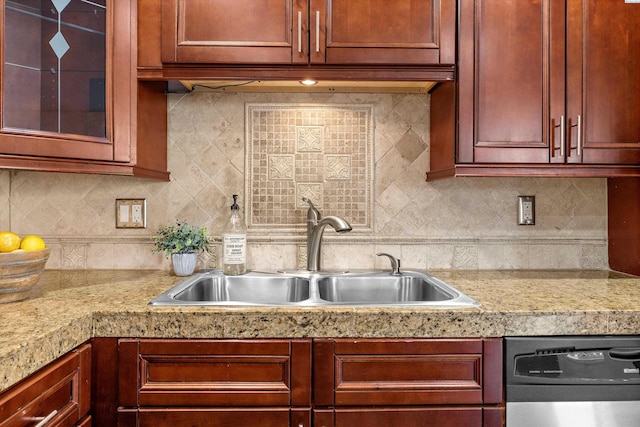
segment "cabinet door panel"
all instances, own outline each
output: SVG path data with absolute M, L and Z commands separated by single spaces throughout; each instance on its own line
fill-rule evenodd
M 166 169 L 166 148 L 157 143 L 166 140 L 166 89 L 161 82 L 136 83 L 136 19 L 137 7 L 135 1 L 57 2 L 55 9 L 51 3 L 31 8 L 16 2 L 0 0 L 0 55 L 3 59 L 0 72 L 2 95 L 0 110 L 2 115 L 0 126 L 0 167 L 6 168 L 63 172 L 117 174 L 168 180 Z M 17 17 L 42 20 L 42 31 L 30 27 L 26 38 Z M 54 62 L 43 63 L 38 52 L 49 55 L 54 45 L 56 53 Z M 57 31 L 58 17 L 62 28 L 51 47 L 49 42 Z M 72 84 L 66 81 L 67 75 L 76 76 Z M 102 52 L 95 50 L 94 46 L 102 46 Z M 67 51 L 63 39 L 69 39 Z M 22 105 L 13 102 L 16 96 Z M 48 72 L 59 68 L 63 72 Z M 96 69 L 101 69 L 101 75 L 96 75 Z
M 460 48 L 460 69 L 459 92 L 473 95 L 461 95 L 459 108 L 460 124 L 458 163 L 547 163 L 551 161 L 550 150 L 553 141 L 557 161 L 563 161 L 559 155 L 561 141 L 560 124 L 564 109 L 564 8 L 560 2 L 541 1 L 537 2 L 525 2 L 517 0 L 485 0 L 476 2 L 474 7 L 469 1 L 461 5 Z
M 455 60 L 455 47 L 451 42 L 455 37 L 455 2 L 448 0 L 411 0 L 400 2 L 390 2 L 386 0 L 369 0 L 355 2 L 351 0 L 311 0 L 310 14 L 311 28 L 311 62 L 323 62 L 335 64 L 452 64 Z M 317 22 L 321 24 L 319 29 L 314 30 Z M 322 49 L 326 49 L 326 55 L 323 55 Z
M 106 5 L 104 0 L 97 0 L 91 3 L 74 0 L 68 5 L 57 3 L 58 9 L 51 12 L 51 5 L 44 4 L 39 9 L 34 3 L 28 7 L 17 2 L 5 2 L 3 31 L 4 41 L 2 125 L 6 129 L 18 129 L 27 132 L 63 133 L 100 138 L 106 138 L 105 88 L 106 60 Z
M 135 340 L 122 340 L 120 346 L 120 404 L 126 406 L 285 406 L 310 404 L 310 372 L 311 346 L 309 341 L 271 340 L 140 340 L 139 351 Z M 139 382 L 135 381 L 133 372 L 139 372 Z
M 295 2 L 298 7 L 294 8 L 294 0 L 162 0 L 162 63 L 236 63 L 253 64 L 258 63 L 289 64 L 299 59 L 294 57 L 300 55 L 307 62 L 306 36 L 307 24 L 307 3 Z
M 568 161 L 596 164 L 640 164 L 640 87 L 640 54 L 640 33 L 636 30 L 640 19 L 640 5 L 621 1 L 570 0 L 569 5 L 567 65 L 568 80 L 567 115 L 573 121 L 569 136 L 572 148 Z M 577 116 L 581 114 L 581 151 L 578 150 Z
M 342 406 L 456 404 L 479 404 L 483 403 L 482 386 L 482 376 L 483 344 L 481 340 L 344 340 L 335 340 L 335 355 L 333 359 L 315 357 L 314 364 L 316 394 L 314 398 L 317 404 Z M 331 340 L 318 340 L 313 355 L 326 355 L 330 348 Z

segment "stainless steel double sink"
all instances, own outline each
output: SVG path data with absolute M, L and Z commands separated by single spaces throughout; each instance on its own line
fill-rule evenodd
M 367 305 L 390 306 L 405 305 L 443 307 L 471 307 L 479 305 L 476 301 L 444 282 L 425 272 L 417 271 L 405 271 L 398 275 L 378 271 L 346 272 L 339 273 L 298 271 L 286 272 L 251 272 L 238 276 L 225 276 L 220 270 L 206 270 L 191 276 L 151 301 L 149 305 L 188 305 L 192 306 L 247 305 L 292 306 L 324 306 Z

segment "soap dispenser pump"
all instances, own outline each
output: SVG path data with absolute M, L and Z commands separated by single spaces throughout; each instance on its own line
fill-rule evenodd
M 227 275 L 240 275 L 246 273 L 246 260 L 247 248 L 246 231 L 240 211 L 240 207 L 237 203 L 238 195 L 233 194 L 233 202 L 229 219 L 223 232 L 223 273 Z

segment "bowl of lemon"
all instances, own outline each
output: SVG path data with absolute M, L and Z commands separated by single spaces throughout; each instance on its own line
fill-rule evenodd
M 0 303 L 4 303 L 24 300 L 35 294 L 38 288 L 39 280 L 50 254 L 50 249 L 41 237 L 34 235 L 29 235 L 22 237 L 15 233 L 8 231 L 0 231 Z

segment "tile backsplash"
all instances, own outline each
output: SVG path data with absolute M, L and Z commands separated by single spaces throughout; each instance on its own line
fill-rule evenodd
M 150 238 L 162 224 L 179 219 L 206 226 L 211 236 L 219 238 L 234 194 L 241 194 L 249 227 L 249 269 L 268 269 L 302 267 L 305 261 L 304 228 L 307 210 L 300 202 L 301 195 L 312 195 L 323 215 L 341 215 L 355 223 L 354 232 L 340 235 L 327 228 L 323 248 L 323 268 L 387 268 L 388 261 L 374 257 L 380 251 L 397 255 L 405 268 L 514 269 L 607 269 L 606 179 L 534 178 L 456 178 L 427 183 L 424 179 L 429 161 L 429 95 L 412 94 L 324 93 L 320 94 L 226 93 L 169 94 L 168 154 L 170 183 L 125 177 L 12 171 L 0 171 L 0 227 L 24 234 L 41 234 L 53 249 L 47 268 L 78 269 L 170 268 L 168 260 L 153 252 Z M 146 198 L 148 229 L 115 229 L 115 198 Z M 536 195 L 536 226 L 516 226 L 517 195 Z M 200 267 L 217 267 L 217 251 L 200 258 Z
M 299 220 L 305 217 L 308 205 L 302 198 L 307 198 L 326 215 L 338 214 L 347 220 L 355 231 L 372 231 L 373 215 L 372 193 L 373 183 L 373 138 L 372 105 L 327 104 L 319 105 L 293 104 L 272 104 L 247 104 L 246 153 L 246 220 L 249 230 L 276 232 L 283 229 L 294 230 L 306 230 L 306 222 Z

